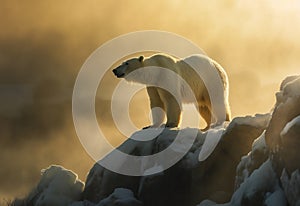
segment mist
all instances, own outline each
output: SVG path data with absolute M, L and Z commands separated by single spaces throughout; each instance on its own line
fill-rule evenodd
M 0 10 L 1 31 L 0 36 L 0 126 L 0 164 L 0 199 L 8 199 L 26 194 L 37 181 L 40 175 L 39 170 L 51 164 L 61 164 L 79 174 L 82 181 L 94 162 L 84 150 L 76 135 L 72 120 L 72 92 L 76 77 L 82 65 L 90 54 L 103 43 L 122 34 L 140 30 L 161 30 L 176 33 L 194 42 L 212 58 L 218 61 L 228 73 L 230 84 L 230 103 L 233 117 L 244 115 L 270 112 L 275 102 L 275 93 L 279 88 L 280 82 L 288 75 L 299 73 L 300 31 L 300 1 L 269 0 L 261 1 L 256 0 L 200 1 L 159 0 L 147 1 L 119 1 L 115 0 L 107 1 L 96 0 L 84 2 L 78 0 L 72 1 L 41 1 L 31 0 L 24 2 L 13 0 L 2 0 Z M 109 112 L 110 106 L 109 99 L 118 80 L 109 71 L 98 88 L 96 107 L 97 117 L 111 143 L 116 146 L 126 139 L 116 129 Z M 149 123 L 149 107 L 145 91 L 141 91 L 135 97 L 130 105 L 130 113 L 135 124 L 140 128 Z

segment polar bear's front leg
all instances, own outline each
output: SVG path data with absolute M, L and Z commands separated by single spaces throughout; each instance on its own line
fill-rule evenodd
M 161 99 L 164 104 L 165 109 L 167 117 L 167 121 L 165 127 L 171 127 L 169 128 L 178 127 L 181 117 L 181 103 L 178 103 L 175 97 L 168 92 L 162 89 L 158 89 L 159 95 Z
M 150 102 L 151 111 L 152 117 L 152 124 L 153 125 L 142 128 L 145 129 L 151 127 L 155 127 L 153 128 L 160 127 L 163 123 L 165 118 L 164 105 L 159 95 L 158 90 L 156 87 L 147 87 L 147 92 L 149 96 Z
M 204 129 L 201 130 L 204 131 L 205 131 L 209 129 L 210 128 L 212 115 L 208 106 L 204 105 L 201 105 L 201 103 L 199 103 L 199 112 L 202 117 L 205 121 L 207 125 Z

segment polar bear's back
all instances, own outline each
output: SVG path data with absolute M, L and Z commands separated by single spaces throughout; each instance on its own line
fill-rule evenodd
M 219 76 L 224 84 L 224 86 L 226 89 L 228 85 L 227 84 L 228 81 L 226 73 L 222 66 L 212 59 L 205 55 L 197 54 L 186 57 L 179 62 L 183 62 L 181 67 L 192 67 L 193 72 L 194 71 L 199 70 L 201 74 L 197 73 L 198 75 L 196 76 L 199 76 L 199 74 L 202 78 L 206 78 L 206 74 L 210 77 L 209 75 L 214 73 L 218 75 L 220 75 Z M 186 77 L 190 77 L 192 75 L 188 73 Z M 184 72 L 183 75 L 185 76 Z
M 171 70 L 175 70 L 176 66 L 177 59 L 169 55 L 160 53 L 149 57 L 144 60 L 144 65 L 147 66 L 156 66 L 171 69 Z
M 201 100 L 203 95 L 208 95 L 208 92 L 203 80 L 204 78 L 208 79 L 212 79 L 210 75 L 213 73 L 219 75 L 224 86 L 225 96 L 227 96 L 228 85 L 228 81 L 227 76 L 224 69 L 216 62 L 210 58 L 204 55 L 197 54 L 189 56 L 183 59 L 175 58 L 169 55 L 161 53 L 162 54 L 156 54 L 145 59 L 145 66 L 157 66 L 170 69 L 176 73 L 180 76 L 185 80 L 189 87 L 187 87 L 182 84 L 176 84 L 176 86 L 179 86 L 179 90 L 182 98 L 182 101 L 186 103 L 190 103 L 194 102 L 194 98 L 190 98 L 191 96 L 190 91 L 192 91 L 196 99 Z M 200 72 L 195 71 L 200 69 Z M 166 81 L 169 78 L 165 78 Z

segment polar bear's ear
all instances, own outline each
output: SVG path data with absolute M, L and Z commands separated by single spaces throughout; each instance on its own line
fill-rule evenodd
M 144 56 L 141 55 L 138 60 L 141 62 L 144 60 Z

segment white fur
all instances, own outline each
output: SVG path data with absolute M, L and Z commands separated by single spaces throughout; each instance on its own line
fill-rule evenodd
M 138 58 L 134 58 L 127 61 L 128 66 L 125 77 L 127 81 L 139 83 L 149 86 L 155 85 L 156 87 L 165 89 L 175 97 L 180 106 L 183 103 L 193 103 L 198 105 L 198 108 L 207 109 L 208 113 L 204 111 L 202 115 L 206 116 L 206 121 L 209 125 L 211 122 L 209 119 L 218 123 L 222 123 L 226 114 L 226 120 L 230 119 L 230 110 L 228 100 L 228 91 L 229 89 L 227 76 L 224 70 L 218 63 L 206 56 L 202 55 L 193 55 L 180 60 L 164 54 L 157 54 L 140 60 Z M 181 115 L 177 116 L 176 104 L 169 102 L 165 102 L 170 100 L 170 96 L 167 97 L 162 91 L 157 90 L 159 95 L 154 93 L 155 97 L 150 98 L 152 102 L 159 97 L 158 101 L 162 101 L 166 107 L 173 107 L 165 110 L 174 111 L 174 115 L 170 114 L 166 120 L 173 119 L 176 125 Z M 161 113 L 159 118 L 153 117 L 153 120 L 157 119 L 161 119 Z M 182 78 L 187 83 L 182 83 Z M 213 100 L 213 104 L 211 104 L 211 100 Z M 214 111 L 211 110 L 213 106 Z M 157 85 L 163 85 L 163 87 Z

